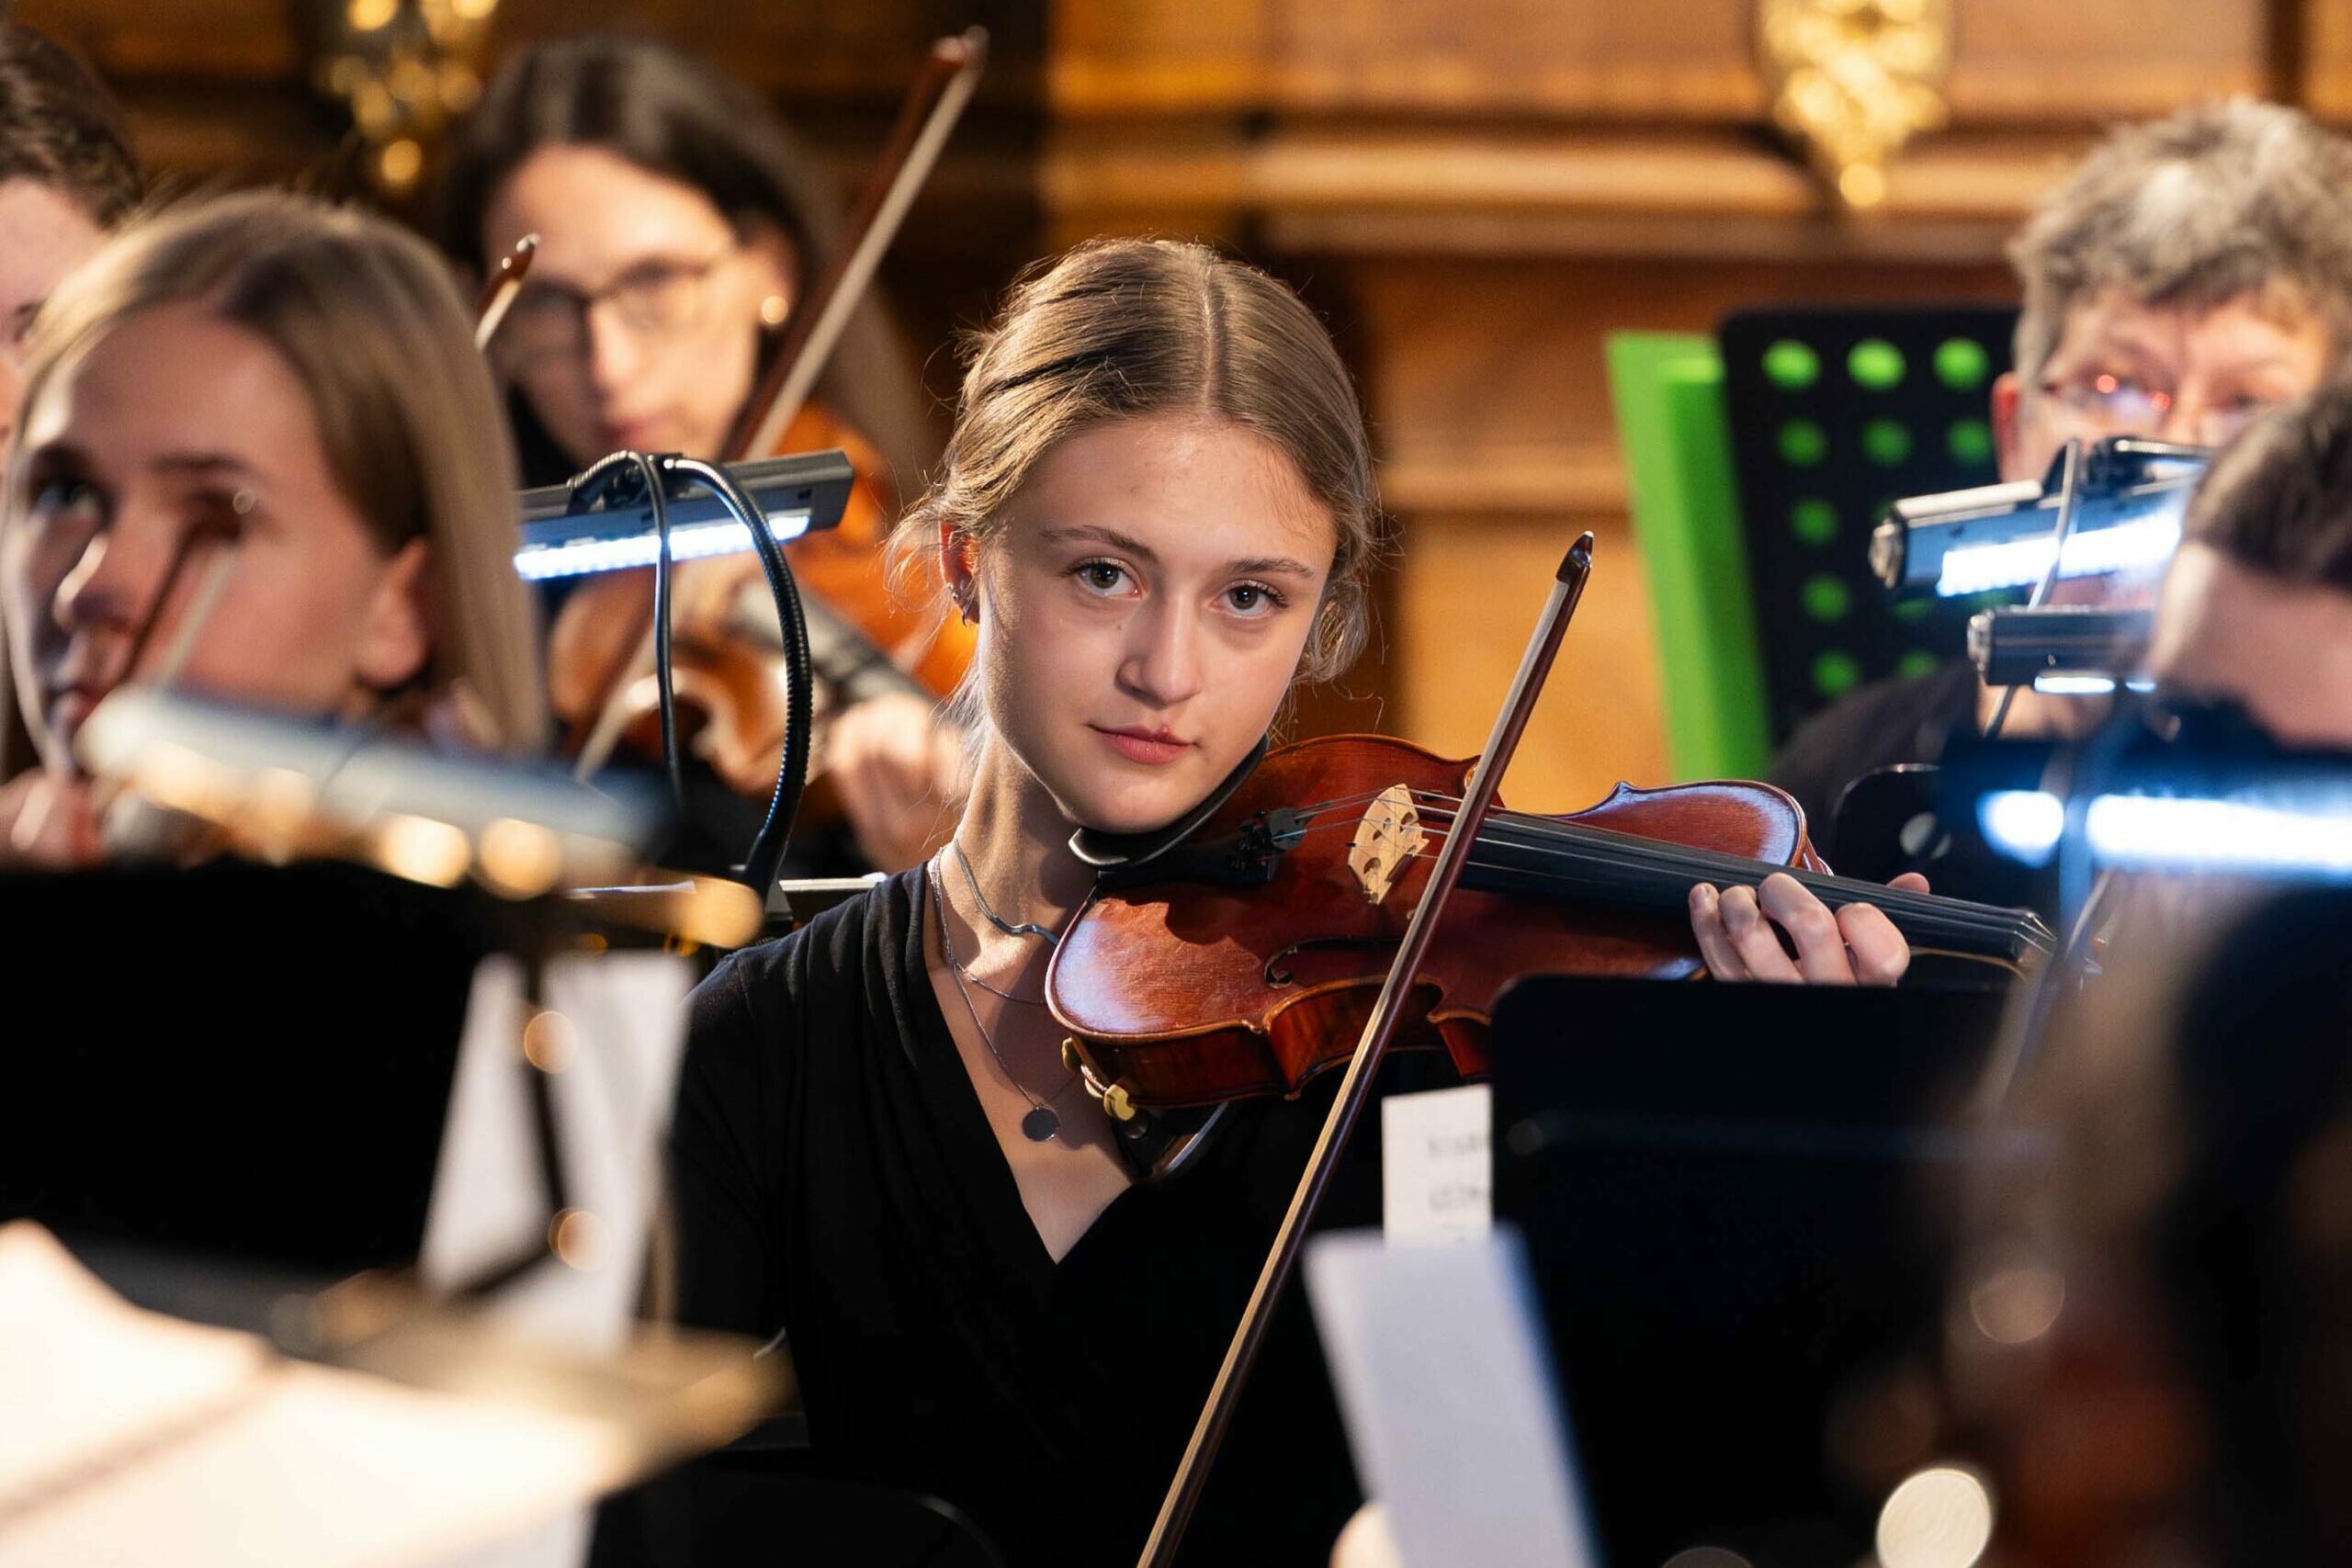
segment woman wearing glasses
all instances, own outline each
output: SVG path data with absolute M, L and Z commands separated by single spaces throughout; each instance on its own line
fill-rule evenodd
M 445 217 L 452 252 L 488 269 L 527 233 L 539 241 L 527 279 L 492 346 L 492 365 L 507 386 L 526 481 L 553 482 L 618 448 L 720 457 L 796 299 L 833 247 L 836 199 L 827 179 L 751 89 L 666 46 L 644 40 L 595 37 L 545 42 L 520 52 L 500 72 L 454 147 Z M 831 602 L 882 605 L 880 547 L 905 478 L 918 477 L 933 447 L 918 385 L 876 310 L 858 311 L 811 403 L 786 433 L 780 451 L 846 448 L 861 480 L 838 533 L 796 543 L 790 554 L 804 588 Z M 826 745 L 829 773 L 865 860 L 888 868 L 912 863 L 952 822 L 964 748 L 920 700 L 888 697 L 832 716 Z M 892 610 L 867 627 L 892 654 L 941 686 L 959 676 L 970 642 L 959 623 Z M 729 562 L 722 590 L 764 597 L 749 556 Z M 567 636 L 582 629 L 578 615 L 558 619 L 559 665 Z M 755 824 L 753 802 L 729 803 Z
M 1988 411 L 2002 479 L 2041 480 L 2066 442 L 2130 435 L 2216 446 L 2229 441 L 2256 413 L 2309 392 L 2336 366 L 2352 333 L 2352 143 L 2293 108 L 2243 100 L 2197 107 L 2156 122 L 2120 129 L 2044 201 L 2010 247 L 2023 303 L 2015 339 L 2015 368 L 1993 383 Z M 1791 737 L 1769 776 L 1804 804 L 1816 840 L 1836 846 L 1831 819 L 1849 784 L 1884 766 L 1938 761 L 1951 738 L 1982 729 L 2001 701 L 1963 658 L 1924 674 L 1873 682 L 1819 711 Z M 2002 729 L 2011 738 L 2081 736 L 2106 713 L 2106 699 L 2048 694 L 2020 688 Z M 2061 581 L 2052 602 L 2126 609 L 2152 604 L 2156 570 Z M 2006 899 L 2010 894 L 1939 882 L 1943 892 Z

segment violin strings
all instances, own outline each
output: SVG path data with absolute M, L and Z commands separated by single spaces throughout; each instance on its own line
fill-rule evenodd
M 2015 918 L 1989 918 L 1945 909 L 1921 910 L 1879 897 L 1882 889 L 1864 888 L 1848 902 L 1870 902 L 1882 908 L 1906 933 L 1919 937 L 1936 937 L 1998 952 L 2020 941 L 2039 949 L 2042 944 L 2030 937 L 2022 921 Z M 1570 862 L 1571 865 L 1615 871 L 1627 869 L 1621 862 L 1529 845 L 1530 852 L 1543 860 Z M 1703 877 L 1675 872 L 1668 880 L 1685 886 L 1702 881 L 1756 887 L 1762 878 L 1753 874 Z M 1546 867 L 1473 856 L 1467 869 L 1544 873 Z M 1435 859 L 1435 851 L 1416 851 L 1410 859 Z
M 1892 916 L 1951 929 L 2006 933 L 2019 923 L 2007 913 L 1955 900 L 1923 906 L 1913 901 L 1920 896 L 1867 884 L 1854 884 L 1761 863 L 1736 868 L 1714 868 L 1706 874 L 1696 874 L 1690 866 L 1676 864 L 1670 857 L 1628 863 L 1624 858 L 1524 840 L 1496 840 L 1539 861 L 1564 868 L 1645 871 L 1665 874 L 1673 881 L 1694 885 L 1701 883 L 1757 886 L 1772 874 L 1788 874 L 1817 892 L 1826 892 L 1836 898 L 1876 904 Z M 1500 871 L 1532 869 L 1523 861 L 1473 857 L 1470 864 L 1476 868 Z M 1412 858 L 1434 858 L 1435 850 L 1416 851 Z
M 1498 842 L 1536 851 L 1551 846 L 1589 847 L 1608 853 L 1642 859 L 1661 869 L 1714 872 L 1734 879 L 1753 875 L 1760 866 L 1766 875 L 1779 870 L 1805 884 L 1842 893 L 1866 896 L 1883 904 L 1906 906 L 1924 916 L 1969 913 L 1992 915 L 2007 920 L 2011 912 L 1983 905 L 1883 886 L 1788 866 L 1769 866 L 1756 859 L 1583 824 L 1561 823 L 1505 810 L 1490 814 L 1485 826 Z M 1442 826 L 1446 819 L 1432 816 L 1423 819 Z
M 1753 886 L 1778 870 L 1818 892 L 1854 901 L 1869 901 L 1917 928 L 1935 928 L 1956 935 L 2018 939 L 2028 928 L 2013 911 L 1844 879 L 1600 829 L 1532 819 L 1516 813 L 1499 812 L 1490 815 L 1481 839 L 1537 861 L 1536 866 L 1473 854 L 1469 868 L 1496 871 L 1560 868 L 1646 871 L 1689 881 Z M 1434 792 L 1411 792 L 1435 807 L 1421 819 L 1441 835 L 1451 826 L 1445 808 L 1458 804 L 1457 798 Z M 1311 834 L 1355 827 L 1354 823 L 1322 823 L 1304 830 Z M 1434 852 L 1423 851 L 1418 858 L 1430 858 Z
M 1368 806 L 1395 785 L 1369 788 L 1353 795 L 1329 798 L 1323 801 L 1306 804 L 1290 808 L 1297 814 L 1313 817 L 1336 808 Z M 1447 796 L 1429 792 L 1411 791 L 1416 799 L 1425 798 L 1445 801 L 1458 801 L 1458 797 Z M 1344 823 L 1326 826 L 1352 827 L 1353 821 Z
M 1559 854 L 1554 844 L 1592 841 L 1604 856 L 1633 854 L 1656 868 L 1704 880 L 1758 882 L 1758 863 L 1715 852 L 1640 840 L 1606 829 L 1530 824 L 1517 819 L 1500 823 L 1499 840 L 1527 852 Z M 1818 894 L 1875 904 L 1887 913 L 1949 931 L 2011 933 L 2024 929 L 2016 911 L 1788 867 L 1774 867 Z M 1609 840 L 1631 840 L 1611 846 Z
M 1869 901 L 1925 934 L 1931 929 L 1962 938 L 2032 942 L 2029 927 L 2017 912 L 1939 896 L 1887 887 L 1616 831 L 1498 810 L 1487 817 L 1480 840 L 1513 852 L 1519 859 L 1498 860 L 1473 852 L 1465 868 L 1493 872 L 1629 871 L 1667 876 L 1689 884 L 1702 882 L 1754 886 L 1777 871 L 1837 901 Z M 1424 824 L 1442 835 L 1449 829 L 1462 798 L 1445 792 L 1407 787 Z M 1310 818 L 1374 801 L 1395 787 L 1392 784 L 1293 808 Z M 1297 835 L 1305 837 L 1356 829 L 1362 818 L 1315 821 Z M 1427 850 L 1415 858 L 1434 858 Z

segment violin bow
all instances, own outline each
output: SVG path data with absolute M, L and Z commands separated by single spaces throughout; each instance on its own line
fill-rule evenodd
M 477 300 L 474 342 L 477 352 L 486 352 L 514 303 L 535 256 L 539 242 L 537 233 L 528 233 L 520 238 L 511 251 L 501 259 Z
M 721 462 L 775 451 L 807 401 L 898 231 L 975 91 L 987 57 L 988 31 L 978 26 L 935 41 L 911 86 L 886 147 L 864 189 L 845 238 L 812 287 L 794 306 L 778 346 L 727 438 Z M 616 666 L 595 706 L 596 717 L 584 728 L 574 773 L 583 778 L 602 765 L 624 728 L 623 698 L 636 678 L 653 663 L 655 633 L 650 599 L 632 656 Z
M 221 530 L 198 525 L 184 529 L 175 545 L 157 589 L 133 635 L 115 684 L 128 683 L 138 669 L 198 544 L 209 541 L 221 547 L 210 561 L 189 603 L 188 609 L 162 656 L 150 683 L 165 692 L 176 685 L 196 644 L 215 610 L 237 559 L 237 541 Z M 119 778 L 99 778 L 94 785 L 91 803 L 94 814 L 103 821 L 110 816 L 128 782 Z M 87 768 L 78 756 L 72 760 L 76 770 Z
M 901 225 L 976 90 L 987 57 L 988 33 L 978 26 L 934 42 L 907 96 L 893 131 L 853 214 L 846 240 L 830 259 L 827 268 L 793 310 L 777 351 L 731 430 L 722 461 L 773 452 L 803 407 Z
M 1429 878 L 1275 1236 L 1144 1549 L 1138 1568 L 1169 1568 L 1207 1481 L 1209 1471 L 1311 1224 L 1390 1044 L 1408 1015 L 1407 1004 L 1444 911 L 1553 664 L 1589 575 L 1594 535 L 1586 531 L 1567 551 L 1490 736 L 1466 785 L 1457 815 L 1434 859 Z

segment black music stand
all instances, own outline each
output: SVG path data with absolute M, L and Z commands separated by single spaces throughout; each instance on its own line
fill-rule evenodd
M 0 1075 L 0 1219 L 36 1218 L 72 1245 L 187 1255 L 303 1287 L 414 1258 L 422 1238 L 473 970 L 517 910 L 473 891 L 440 889 L 339 864 L 268 868 L 226 862 L 193 870 L 114 869 L 65 875 L 0 878 L 17 1027 Z
M 1980 1145 L 1946 1123 L 1981 1074 L 2000 1008 L 1997 993 L 1630 982 L 1543 976 L 1518 983 L 1498 1002 L 1493 1025 L 1497 1214 L 1523 1227 L 1605 1561 L 1654 1565 L 1699 1544 L 1729 1549 L 1760 1568 L 1846 1568 L 1869 1555 L 1875 1511 L 1894 1480 L 1855 1475 L 1833 1458 L 1833 1422 L 1849 1420 L 1891 1367 L 1933 1352 L 1940 1319 L 1946 1241 L 1931 1196 Z
M 193 870 L 118 868 L 67 875 L 0 877 L 18 1027 L 0 1068 L 0 1222 L 33 1218 L 59 1235 L 115 1292 L 149 1309 L 247 1331 L 268 1331 L 274 1303 L 367 1269 L 404 1268 L 419 1255 L 448 1117 L 474 969 L 493 953 L 531 953 L 578 916 L 326 863 L 275 868 L 225 861 Z M 959 1513 L 932 1498 L 793 1473 L 769 1424 L 743 1442 L 624 1495 L 603 1509 L 591 1559 L 600 1568 L 770 1562 L 787 1540 L 796 1562 L 926 1562 L 940 1568 L 991 1568 L 997 1560 Z M 44 1004 L 51 994 L 76 999 L 77 1013 Z

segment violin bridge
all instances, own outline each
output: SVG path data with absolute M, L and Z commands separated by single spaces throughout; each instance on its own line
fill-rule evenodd
M 1408 786 L 1401 783 L 1388 787 L 1376 796 L 1355 829 L 1347 862 L 1371 905 L 1382 903 L 1411 858 L 1420 853 L 1428 845 Z

